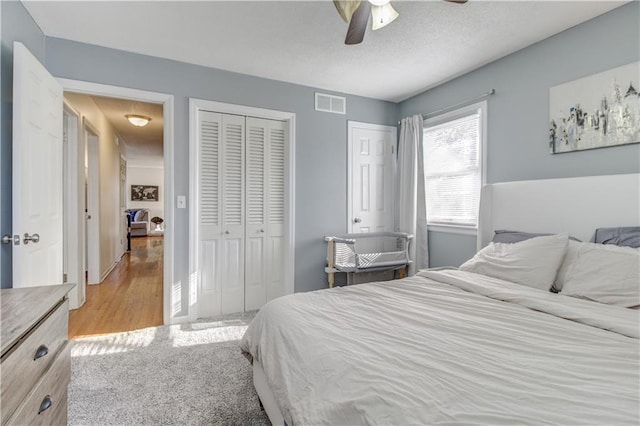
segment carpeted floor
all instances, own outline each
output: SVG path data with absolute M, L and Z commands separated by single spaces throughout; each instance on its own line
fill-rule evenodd
M 238 347 L 238 342 L 254 314 L 250 313 L 180 325 L 154 327 L 128 332 L 72 340 L 72 375 L 69 390 L 69 425 L 270 425 L 267 415 L 259 409 L 259 402 L 252 383 L 251 366 Z

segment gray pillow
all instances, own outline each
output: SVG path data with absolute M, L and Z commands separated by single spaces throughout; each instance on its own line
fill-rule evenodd
M 493 237 L 492 242 L 497 243 L 515 243 L 527 240 L 536 237 L 554 235 L 549 233 L 531 233 L 518 231 L 500 230 L 496 230 Z M 580 242 L 580 240 L 570 236 L 569 239 Z
M 636 248 L 640 248 L 640 226 L 636 226 L 634 227 L 597 228 L 591 241 L 591 242 L 603 244 L 611 244 L 619 246 L 626 246 Z

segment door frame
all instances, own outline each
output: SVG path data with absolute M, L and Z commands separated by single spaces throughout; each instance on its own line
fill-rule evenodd
M 196 320 L 198 315 L 199 277 L 200 266 L 199 257 L 199 227 L 198 222 L 199 200 L 199 158 L 197 150 L 198 144 L 198 111 L 202 110 L 226 114 L 231 114 L 282 121 L 286 123 L 288 147 L 285 153 L 285 186 L 284 275 L 285 294 L 294 294 L 295 262 L 295 126 L 296 117 L 295 113 L 199 99 L 189 97 L 189 207 L 190 211 L 189 230 L 190 239 L 189 250 L 189 292 L 190 320 Z
M 92 95 L 112 97 L 144 102 L 163 104 L 163 140 L 164 182 L 164 203 L 165 225 L 163 251 L 163 324 L 171 324 L 189 321 L 188 315 L 175 316 L 180 311 L 180 307 L 173 309 L 172 293 L 174 272 L 174 232 L 175 226 L 173 205 L 174 193 L 174 96 L 169 94 L 122 87 L 84 81 L 62 78 L 55 78 L 62 86 L 64 91 Z M 175 286 L 180 287 L 179 281 Z
M 66 201 L 63 206 L 64 216 L 64 273 L 68 282 L 78 283 L 70 292 L 69 297 L 70 309 L 77 309 L 85 303 L 85 290 L 86 282 L 84 278 L 85 270 L 84 253 L 85 225 L 84 216 L 80 210 L 80 206 L 84 204 L 84 179 L 80 179 L 80 168 L 84 169 L 84 144 L 80 143 L 82 132 L 82 123 L 80 113 L 71 106 L 67 101 L 63 99 L 63 114 L 66 119 L 65 125 L 66 137 L 64 151 L 64 156 L 67 166 L 64 172 L 64 183 L 66 194 Z M 74 167 L 68 166 L 75 163 Z
M 100 134 L 97 128 L 85 117 L 82 118 L 82 132 L 86 162 L 84 165 L 88 171 L 85 176 L 86 182 L 86 197 L 85 204 L 86 208 L 84 219 L 86 226 L 85 242 L 84 246 L 87 261 L 86 268 L 88 275 L 87 283 L 91 285 L 100 284 L 104 278 L 101 275 L 100 260 L 101 258 L 100 251 L 100 160 L 99 156 L 100 146 Z M 91 219 L 87 218 L 87 214 L 91 214 Z
M 353 169 L 352 162 L 353 145 L 355 142 L 352 137 L 354 128 L 362 128 L 370 130 L 391 131 L 394 143 L 392 146 L 392 160 L 395 159 L 397 147 L 397 127 L 385 125 L 361 122 L 349 120 L 347 123 L 347 196 L 347 233 L 353 233 L 353 221 L 352 223 L 353 212 L 352 197 L 353 199 L 352 176 Z M 395 185 L 396 179 L 396 170 L 395 161 L 392 162 L 392 185 Z M 391 225 L 393 226 L 395 215 L 396 214 L 393 201 L 391 203 Z

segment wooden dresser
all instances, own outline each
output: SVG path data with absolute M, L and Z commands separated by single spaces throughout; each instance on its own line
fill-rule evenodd
M 68 321 L 68 307 L 67 294 L 75 285 L 48 286 L 1 290 L 1 319 L 0 410 L 1 424 L 30 425 L 67 425 L 67 389 L 70 378 L 70 348 L 67 343 Z

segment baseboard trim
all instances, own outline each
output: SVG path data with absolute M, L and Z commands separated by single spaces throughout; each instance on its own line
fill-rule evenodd
M 106 278 L 113 270 L 116 267 L 120 260 L 120 258 L 115 261 L 112 264 L 102 275 L 101 273 L 100 283 L 102 283 Z
M 183 315 L 185 316 L 180 316 L 171 318 L 169 323 L 165 321 L 165 325 L 170 325 L 188 323 L 193 322 L 191 318 L 187 315 Z

